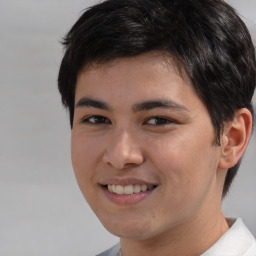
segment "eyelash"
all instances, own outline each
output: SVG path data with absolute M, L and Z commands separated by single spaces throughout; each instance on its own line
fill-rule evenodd
M 110 124 L 111 123 L 109 119 L 103 116 L 97 115 L 93 115 L 95 116 L 90 116 L 83 119 L 82 122 L 82 123 L 86 123 L 92 125 Z M 94 119 L 94 121 L 89 120 L 91 119 Z
M 166 125 L 174 123 L 175 122 L 171 119 L 159 116 L 154 116 L 156 117 L 152 117 L 146 120 L 146 124 L 153 125 L 163 126 Z M 155 123 L 154 124 L 150 124 L 149 121 L 151 120 L 155 120 Z
M 175 122 L 171 119 L 159 116 L 155 116 L 147 119 L 143 124 L 143 125 L 162 126 L 174 123 Z M 82 123 L 86 123 L 92 125 L 98 125 L 107 124 L 111 124 L 111 121 L 107 118 L 103 116 L 97 115 L 93 115 L 95 116 L 90 116 L 83 119 L 82 122 Z M 154 123 L 150 123 L 148 122 L 152 120 L 154 120 Z M 93 121 L 91 120 L 92 118 L 93 120 Z

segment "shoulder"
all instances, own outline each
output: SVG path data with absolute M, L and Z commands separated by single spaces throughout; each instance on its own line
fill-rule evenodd
M 117 244 L 109 249 L 95 256 L 122 256 L 121 253 L 120 247 L 120 243 Z

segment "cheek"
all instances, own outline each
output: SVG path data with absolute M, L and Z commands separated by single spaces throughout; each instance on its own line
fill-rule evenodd
M 83 170 L 85 171 L 89 171 L 90 165 L 95 164 L 96 164 L 103 151 L 102 141 L 100 137 L 92 138 L 88 136 L 84 136 L 83 133 L 74 133 L 72 134 L 71 143 L 71 152 L 72 162 L 75 169 L 75 171 L 79 171 Z
M 75 175 L 80 188 L 86 198 L 86 194 L 90 193 L 90 189 L 94 183 L 93 177 L 96 165 L 97 165 L 99 157 L 99 151 L 100 143 L 92 142 L 90 139 L 74 134 L 73 133 L 71 141 L 71 155 L 72 163 Z
M 216 160 L 211 160 L 215 157 L 214 151 L 210 143 L 202 143 L 190 138 L 189 142 L 185 137 L 180 138 L 177 136 L 173 138 L 172 143 L 161 143 L 161 145 L 155 145 L 155 151 L 160 152 L 155 156 L 154 166 L 161 176 L 162 186 L 163 184 L 161 193 L 164 204 L 163 209 L 161 212 L 162 219 L 170 217 L 167 216 L 171 216 L 178 221 L 177 222 L 195 215 L 195 214 L 207 200 L 208 195 L 211 194 L 211 191 L 214 186 L 215 164 Z
M 176 133 L 174 136 L 170 135 L 169 138 L 164 138 L 153 146 L 155 152 L 157 153 L 153 163 L 164 178 L 164 182 L 168 183 L 166 187 L 172 191 L 176 195 L 184 196 L 186 193 L 189 197 L 189 193 L 200 193 L 200 190 L 206 189 L 206 187 L 212 179 L 216 171 L 218 161 L 215 148 L 211 144 L 211 134 L 203 134 L 205 133 L 198 134 L 194 133 L 192 137 L 190 133 L 186 132 L 185 135 Z

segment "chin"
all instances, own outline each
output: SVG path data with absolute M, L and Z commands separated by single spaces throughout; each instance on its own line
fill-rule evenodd
M 123 220 L 116 218 L 111 219 L 113 220 L 108 219 L 108 221 L 101 222 L 107 230 L 112 234 L 118 237 L 123 238 L 139 240 L 147 239 L 149 235 L 152 228 L 150 221 L 134 220 L 129 219 Z

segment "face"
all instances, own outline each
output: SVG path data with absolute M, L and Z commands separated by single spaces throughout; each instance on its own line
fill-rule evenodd
M 137 57 L 129 58 L 122 58 L 103 65 L 92 67 L 81 71 L 78 77 L 75 98 L 75 106 L 72 136 L 72 161 L 76 177 L 81 190 L 88 203 L 105 227 L 115 235 L 126 238 L 139 239 L 148 239 L 169 232 L 189 222 L 209 218 L 208 212 L 213 211 L 219 203 L 221 194 L 217 173 L 220 152 L 220 148 L 213 145 L 214 132 L 207 110 L 194 91 L 188 80 L 182 78 L 170 63 L 166 63 L 160 55 L 149 53 Z

